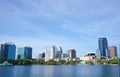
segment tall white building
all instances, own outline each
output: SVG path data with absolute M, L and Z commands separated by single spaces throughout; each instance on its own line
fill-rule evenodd
M 45 61 L 50 61 L 48 60 L 56 59 L 58 54 L 58 49 L 54 46 L 47 46 L 45 50 Z

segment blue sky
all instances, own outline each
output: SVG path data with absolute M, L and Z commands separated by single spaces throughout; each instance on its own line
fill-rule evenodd
M 37 57 L 38 53 L 43 52 L 44 52 L 46 46 L 49 45 L 54 45 L 58 47 L 60 46 L 63 48 L 64 52 L 69 49 L 73 48 L 76 49 L 78 57 L 84 55 L 88 52 L 95 52 L 98 48 L 98 38 L 101 37 L 107 37 L 109 46 L 114 45 L 118 47 L 119 47 L 120 39 L 120 1 L 118 0 L 0 0 L 0 43 L 4 43 L 10 41 L 15 43 L 17 47 L 20 47 L 29 46 L 33 47 L 33 57 Z

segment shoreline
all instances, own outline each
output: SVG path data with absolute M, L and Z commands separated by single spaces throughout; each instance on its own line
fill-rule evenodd
M 77 66 L 75 65 L 82 66 L 94 66 L 98 65 L 107 66 L 120 66 L 120 64 L 74 64 L 76 65 L 68 64 L 69 65 L 63 64 L 58 64 L 53 66 L 63 66 L 61 65 L 69 66 Z M 42 64 L 44 65 L 38 64 L 30 64 L 26 65 L 0 65 L 1 66 L 39 66 L 37 65 L 41 66 L 45 66 L 43 65 L 47 66 L 45 65 L 50 66 L 52 65 Z

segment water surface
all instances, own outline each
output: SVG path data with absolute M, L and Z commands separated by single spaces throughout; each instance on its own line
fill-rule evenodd
M 120 74 L 120 70 L 118 65 L 33 65 L 29 66 L 0 66 L 0 77 L 120 77 L 119 72 Z

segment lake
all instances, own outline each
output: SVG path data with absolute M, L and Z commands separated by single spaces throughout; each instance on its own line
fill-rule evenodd
M 120 74 L 120 68 L 119 68 L 120 66 L 116 65 L 36 65 L 26 66 L 22 65 L 24 66 L 0 66 L 0 77 L 120 77 L 119 72 Z

